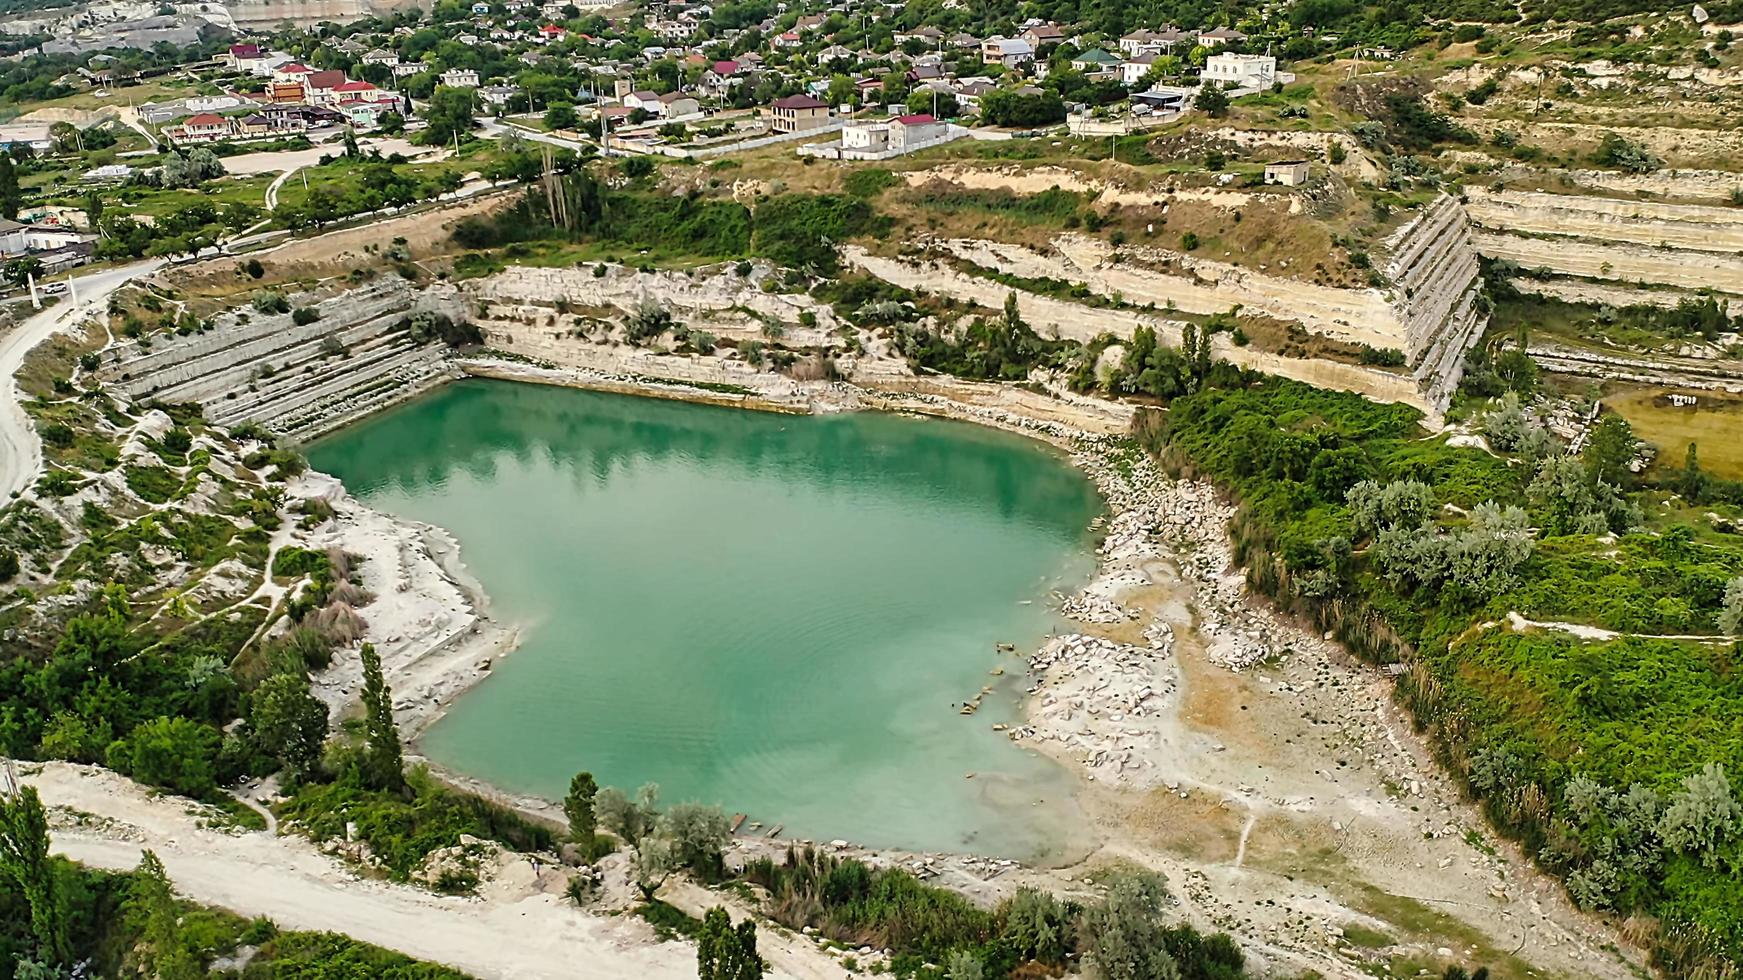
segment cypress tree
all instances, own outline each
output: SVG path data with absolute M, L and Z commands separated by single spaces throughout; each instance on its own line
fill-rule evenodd
M 9 154 L 0 153 L 0 219 L 15 220 L 22 204 L 22 193 L 15 164 Z
M 398 733 L 392 716 L 391 695 L 384 679 L 379 656 L 372 644 L 364 643 L 361 652 L 364 680 L 362 698 L 366 713 L 366 730 L 365 779 L 369 785 L 381 790 L 400 791 L 404 785 L 402 751 Z
M 1700 503 L 1705 496 L 1707 481 L 1698 459 L 1697 444 L 1692 440 L 1687 449 L 1684 468 L 1680 476 L 1678 489 L 1681 496 L 1690 503 Z
M 597 831 L 597 819 L 595 802 L 598 786 L 591 773 L 583 771 L 573 777 L 563 805 L 572 837 L 576 841 L 592 841 Z
M 0 873 L 12 879 L 24 897 L 30 911 L 32 936 L 35 942 L 37 960 L 51 964 L 70 964 L 72 956 L 64 903 L 58 892 L 55 869 L 49 858 L 49 842 L 46 815 L 36 788 L 25 786 L 0 799 Z

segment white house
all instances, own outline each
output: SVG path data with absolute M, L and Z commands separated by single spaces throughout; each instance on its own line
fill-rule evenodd
M 1270 55 L 1250 54 L 1218 53 L 1207 58 L 1201 77 L 1205 82 L 1216 82 L 1228 87 L 1262 89 L 1270 86 L 1276 79 L 1276 59 Z
M 1296 186 L 1307 182 L 1310 176 L 1310 164 L 1304 160 L 1293 160 L 1266 164 L 1263 176 L 1264 183 L 1288 186 Z
M 443 86 L 462 88 L 477 88 L 480 83 L 477 71 L 469 68 L 454 68 L 441 73 L 440 82 Z
M 1243 42 L 1247 39 L 1247 35 L 1238 30 L 1226 27 L 1220 27 L 1207 31 L 1201 31 L 1198 35 L 1198 44 L 1209 49 L 1216 49 L 1231 43 Z
M 622 98 L 622 105 L 626 108 L 632 110 L 640 109 L 652 115 L 661 115 L 664 108 L 658 93 L 649 90 L 631 91 Z
M 1152 70 L 1155 59 L 1159 56 L 1149 53 L 1132 56 L 1121 64 L 1121 75 L 1122 83 L 1129 88 L 1138 84 Z
M 912 114 L 899 117 L 890 123 L 890 148 L 903 152 L 907 152 L 942 140 L 947 130 L 946 125 L 929 114 Z
M 884 123 L 856 123 L 844 127 L 841 132 L 841 146 L 845 150 L 871 154 L 882 153 L 890 148 L 891 127 Z
M 1034 48 L 1029 42 L 1020 38 L 1004 38 L 995 36 L 984 41 L 982 45 L 983 64 L 999 63 L 1008 68 L 1017 68 L 1023 64 L 1033 62 L 1035 57 Z

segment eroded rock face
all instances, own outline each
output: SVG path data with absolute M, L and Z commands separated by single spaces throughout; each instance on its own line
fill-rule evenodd
M 245 307 L 215 317 L 210 330 L 183 336 L 164 336 L 122 344 L 105 357 L 103 379 L 130 398 L 201 403 L 208 421 L 225 427 L 256 422 L 287 436 L 305 439 L 427 388 L 445 375 L 445 348 L 438 342 L 420 343 L 399 326 L 409 316 L 421 311 L 439 312 L 458 320 L 468 318 L 453 286 L 416 289 L 403 279 L 389 277 L 331 296 L 310 294 L 287 297 L 292 307 L 315 306 L 320 318 L 300 325 L 288 314 L 267 314 Z

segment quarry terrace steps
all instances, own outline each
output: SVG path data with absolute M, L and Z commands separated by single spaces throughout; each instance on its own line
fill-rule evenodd
M 424 389 L 450 375 L 443 344 L 417 345 L 400 325 L 422 298 L 402 280 L 392 279 L 364 286 L 319 302 L 320 320 L 298 326 L 288 314 L 266 314 L 245 310 L 219 315 L 210 332 L 181 337 L 155 337 L 148 348 L 137 342 L 118 346 L 103 369 L 105 376 L 126 395 L 202 405 L 210 422 L 228 427 L 255 421 L 282 435 L 306 439 Z M 292 306 L 315 305 L 313 296 L 291 297 Z M 330 350 L 334 340 L 345 347 L 343 354 Z
M 205 404 L 208 419 L 218 425 L 231 426 L 247 422 L 269 424 L 289 409 L 345 392 L 362 383 L 406 366 L 420 364 L 433 355 L 440 361 L 440 352 L 415 346 L 402 338 L 378 344 L 367 350 L 334 359 L 318 370 L 275 376 L 273 386 Z
M 390 317 L 383 329 L 405 314 L 411 293 L 403 282 L 368 285 L 332 299 L 320 307 L 322 319 L 298 327 L 289 314 L 262 314 L 251 310 L 231 311 L 214 318 L 212 331 L 182 337 L 151 337 L 148 350 L 139 340 L 118 346 L 109 358 L 104 374 L 123 391 L 136 397 L 150 392 L 143 386 L 148 382 L 168 398 L 167 388 L 180 382 L 216 373 L 219 369 L 236 365 L 257 367 L 276 352 L 309 340 L 317 341 L 329 334 L 380 317 Z M 292 305 L 309 305 L 295 302 L 306 297 L 292 297 Z

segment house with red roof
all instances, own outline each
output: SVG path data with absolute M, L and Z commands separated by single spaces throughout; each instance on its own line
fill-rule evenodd
M 398 94 L 384 90 L 366 81 L 352 80 L 334 87 L 331 95 L 341 105 L 357 102 L 370 103 L 394 103 L 398 101 Z
M 946 132 L 946 125 L 930 114 L 921 113 L 900 116 L 890 122 L 890 149 L 906 152 L 942 140 Z
M 301 83 L 306 76 L 313 74 L 315 70 L 303 64 L 296 62 L 290 62 L 275 68 L 272 75 L 272 81 L 281 84 Z
M 538 39 L 543 43 L 549 43 L 562 40 L 567 36 L 568 32 L 566 28 L 553 24 L 546 24 L 538 29 Z
M 175 143 L 187 143 L 212 142 L 229 138 L 234 133 L 230 121 L 224 117 L 213 113 L 200 113 L 188 118 L 179 125 L 166 128 L 163 132 Z
M 268 55 L 257 44 L 247 43 L 232 44 L 222 59 L 225 65 L 233 69 L 251 72 L 266 62 Z
M 312 72 L 302 78 L 306 100 L 314 104 L 330 104 L 339 100 L 334 94 L 335 89 L 349 80 L 344 71 L 335 69 Z

